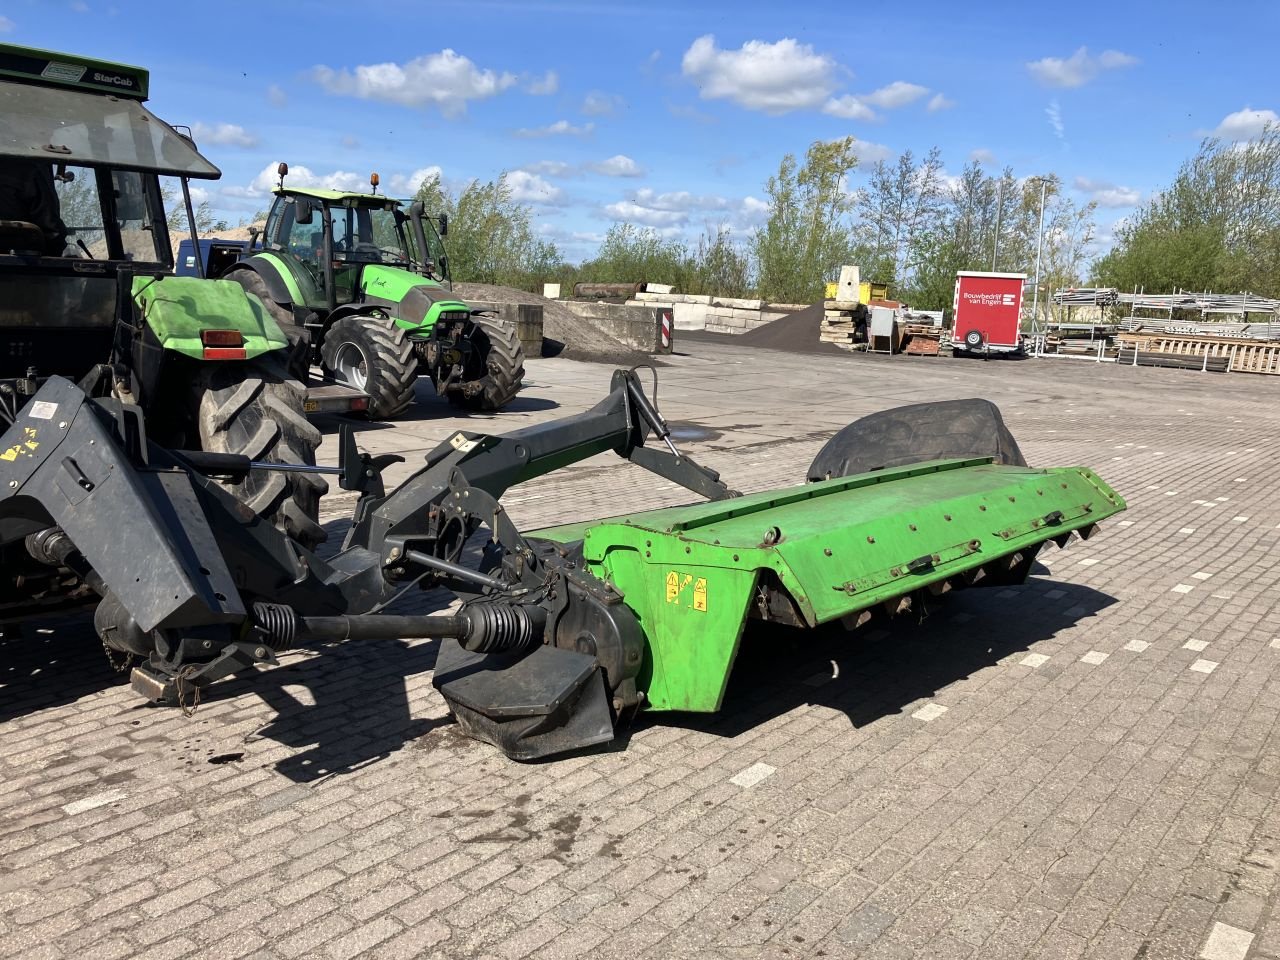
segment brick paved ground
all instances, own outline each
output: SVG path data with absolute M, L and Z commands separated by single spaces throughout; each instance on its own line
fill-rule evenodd
M 1050 552 L 1027 586 L 957 595 L 934 617 L 861 634 L 751 635 L 718 717 L 656 717 L 627 732 L 611 750 L 557 762 L 521 766 L 458 734 L 430 683 L 432 643 L 373 642 L 290 656 L 281 668 L 211 690 L 194 718 L 144 706 L 111 674 L 84 620 L 28 623 L 24 640 L 0 641 L 0 956 L 45 957 L 546 957 L 1207 958 L 1280 957 L 1276 864 L 1280 842 L 1280 610 L 1277 606 L 1279 385 L 1268 378 L 1120 368 L 1075 361 L 1007 362 L 800 356 L 689 341 L 664 370 L 660 399 L 696 454 L 746 491 L 797 481 L 823 440 L 852 417 L 902 402 L 979 395 L 998 401 L 1032 464 L 1090 463 L 1129 499 L 1130 510 L 1093 540 Z M 527 526 L 679 501 L 671 486 L 603 457 L 514 491 L 509 505 Z M 581 409 L 605 393 L 607 369 L 559 360 L 530 362 L 529 388 L 511 413 L 470 419 L 497 430 Z M 433 400 L 416 421 L 362 431 L 365 446 L 419 455 L 458 424 Z

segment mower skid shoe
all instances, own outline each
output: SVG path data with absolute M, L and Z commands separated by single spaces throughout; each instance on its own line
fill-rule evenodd
M 466 652 L 456 640 L 442 640 L 432 681 L 450 707 L 464 732 L 472 738 L 493 744 L 513 760 L 534 760 L 609 742 L 614 738 L 613 716 L 602 672 L 595 657 L 545 645 L 524 656 Z

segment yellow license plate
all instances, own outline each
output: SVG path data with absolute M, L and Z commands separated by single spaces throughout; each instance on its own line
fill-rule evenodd
M 304 400 L 304 413 L 319 412 L 319 402 L 315 400 Z

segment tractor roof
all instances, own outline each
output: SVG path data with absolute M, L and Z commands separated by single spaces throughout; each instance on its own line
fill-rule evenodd
M 0 114 L 6 121 L 0 132 L 0 156 L 40 162 L 119 168 L 206 179 L 217 179 L 222 173 L 197 151 L 193 143 L 144 107 L 149 77 L 144 69 L 9 45 L 0 45 Z
M 350 200 L 362 204 L 367 203 L 371 205 L 382 206 L 402 203 L 400 201 L 382 194 L 368 194 L 320 188 L 287 186 L 275 189 L 274 193 L 279 196 L 302 196 L 328 202 L 342 202 Z

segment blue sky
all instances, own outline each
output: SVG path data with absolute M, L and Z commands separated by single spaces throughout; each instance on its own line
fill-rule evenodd
M 1169 178 L 1207 133 L 1246 139 L 1280 109 L 1280 85 L 1263 50 L 1280 34 L 1280 3 L 1053 4 L 993 3 L 720 2 L 676 4 L 541 2 L 273 2 L 214 5 L 91 0 L 13 0 L 0 4 L 0 40 L 139 64 L 152 70 L 152 109 L 166 120 L 195 127 L 202 151 L 225 172 L 207 196 L 233 222 L 269 204 L 267 171 L 285 159 L 301 179 L 357 187 L 376 169 L 391 192 L 406 194 L 426 170 L 438 168 L 450 184 L 510 172 L 516 193 L 535 207 L 537 227 L 574 259 L 589 254 L 612 220 L 624 219 L 691 236 L 715 221 L 746 231 L 760 219 L 764 182 L 786 152 L 801 154 L 812 140 L 854 135 L 866 160 L 939 146 L 950 174 L 976 156 L 994 170 L 1009 164 L 1019 176 L 1057 172 L 1080 200 L 1098 200 L 1100 235 Z

